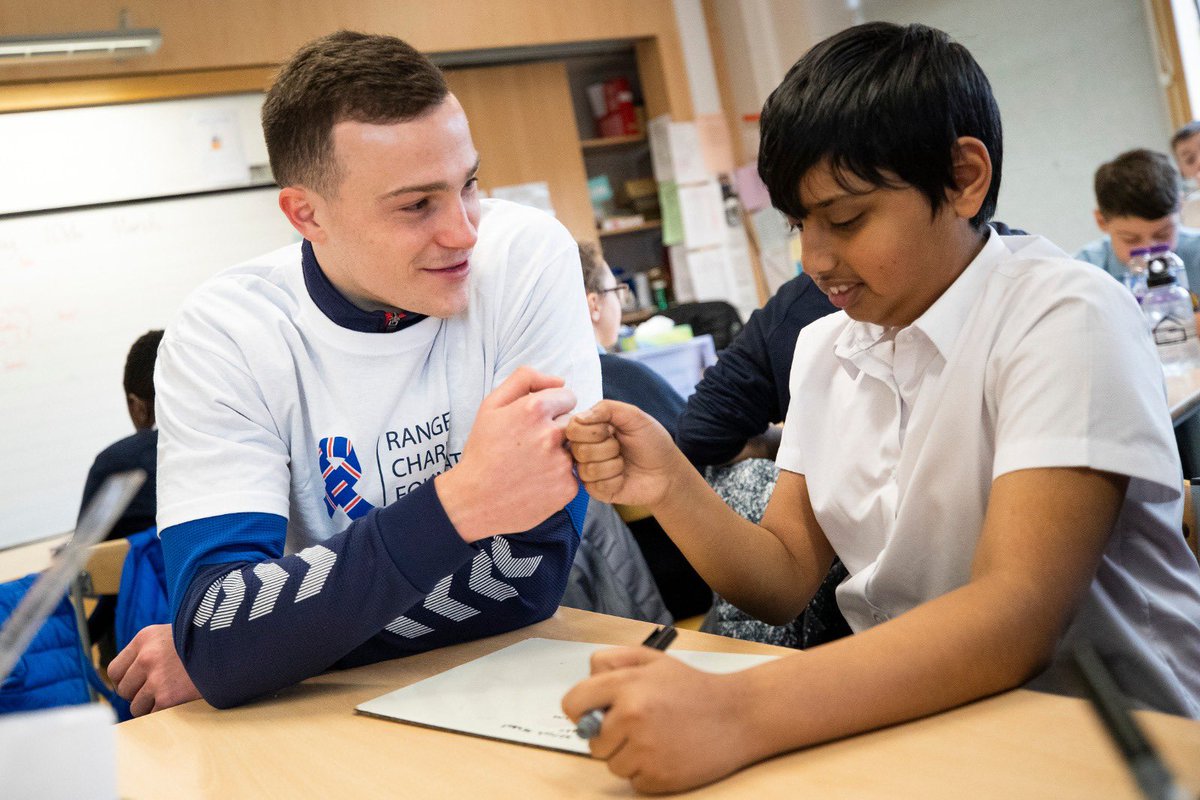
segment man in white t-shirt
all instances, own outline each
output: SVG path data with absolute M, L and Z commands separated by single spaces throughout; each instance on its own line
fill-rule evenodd
M 202 696 L 216 707 L 232 706 L 327 670 L 410 654 L 531 624 L 552 614 L 565 587 L 586 505 L 563 444 L 561 417 L 600 399 L 599 369 L 584 305 L 576 245 L 565 228 L 540 211 L 477 197 L 478 158 L 463 110 L 432 63 L 397 38 L 340 32 L 307 44 L 285 65 L 264 104 L 263 123 L 282 210 L 304 240 L 226 271 L 193 293 L 164 339 L 156 373 L 159 428 L 158 511 L 174 624 L 147 629 L 114 661 L 110 673 L 137 715 Z

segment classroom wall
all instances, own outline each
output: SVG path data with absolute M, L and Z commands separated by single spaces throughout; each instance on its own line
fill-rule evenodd
M 119 61 L 99 60 L 0 66 L 0 110 L 17 110 L 6 95 L 34 102 L 27 90 L 32 83 L 134 76 L 142 79 L 128 84 L 153 93 L 157 83 L 201 91 L 210 71 L 259 68 L 256 86 L 238 85 L 234 90 L 264 89 L 270 73 L 260 68 L 280 63 L 301 43 L 342 27 L 400 36 L 425 52 L 440 53 L 550 45 L 601 40 L 652 40 L 663 67 L 662 81 L 642 88 L 682 118 L 691 119 L 690 97 L 672 0 L 455 0 L 446 3 L 423 0 L 331 0 L 302 6 L 270 0 L 208 0 L 198 3 L 151 0 L 4 0 L 0 13 L 0 36 L 45 35 L 67 32 L 115 29 L 120 11 L 127 10 L 130 27 L 156 27 L 162 31 L 163 43 L 158 53 Z M 52 83 L 33 87 L 43 95 L 63 90 Z M 122 102 L 119 85 L 109 96 Z M 149 99 L 146 93 L 132 99 Z
M 857 4 L 840 0 L 750 0 L 737 4 L 715 1 L 705 5 L 715 9 L 724 38 L 732 91 L 740 111 L 758 108 L 789 67 L 808 47 L 824 36 L 859 19 L 925 23 L 946 30 L 970 49 L 992 80 L 1005 125 L 1004 172 L 997 219 L 1047 236 L 1071 252 L 1098 235 L 1091 214 L 1094 203 L 1091 186 L 1095 167 L 1122 151 L 1136 146 L 1167 150 L 1171 131 L 1166 104 L 1158 79 L 1144 4 L 1135 0 L 1010 0 L 1001 4 L 984 0 L 864 0 Z M 768 46 L 751 47 L 769 38 Z

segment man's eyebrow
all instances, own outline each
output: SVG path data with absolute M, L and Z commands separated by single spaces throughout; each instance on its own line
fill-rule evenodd
M 395 197 L 407 194 L 442 192 L 449 191 L 453 188 L 444 181 L 432 183 L 406 186 L 395 189 L 380 196 L 380 200 L 386 201 Z M 472 167 L 467 171 L 464 183 L 470 181 L 478 171 L 481 160 L 477 157 Z

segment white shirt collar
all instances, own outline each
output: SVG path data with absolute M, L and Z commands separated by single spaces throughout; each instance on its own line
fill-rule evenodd
M 988 235 L 981 250 L 956 279 L 919 318 L 907 327 L 917 329 L 931 342 L 943 359 L 948 359 L 954 345 L 992 270 L 1008 252 L 1000 236 L 988 227 Z M 852 375 L 861 370 L 874 375 L 878 371 L 873 366 L 886 366 L 885 372 L 890 372 L 894 354 L 894 340 L 901 329 L 851 320 L 835 342 L 835 354 Z

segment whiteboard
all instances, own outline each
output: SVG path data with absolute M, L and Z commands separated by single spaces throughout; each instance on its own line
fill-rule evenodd
M 73 529 L 87 472 L 97 452 L 134 431 L 126 409 L 122 381 L 125 358 L 133 341 L 149 329 L 168 327 L 186 295 L 203 281 L 223 269 L 299 239 L 277 206 L 277 188 L 270 187 L 0 219 L 0 440 L 6 444 L 0 466 L 0 549 Z

